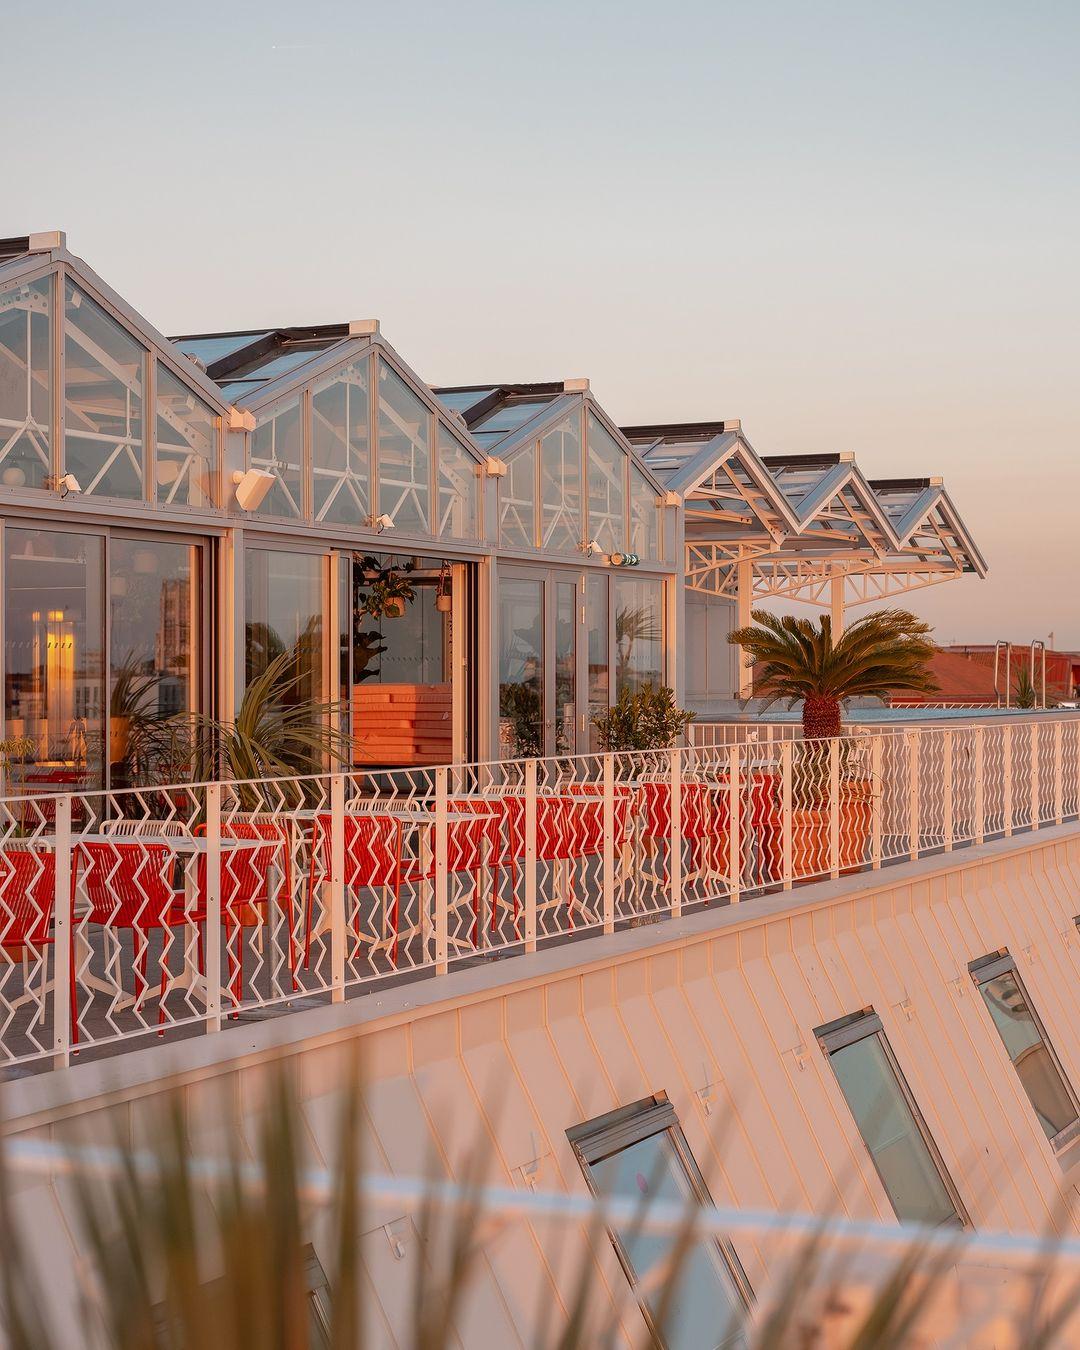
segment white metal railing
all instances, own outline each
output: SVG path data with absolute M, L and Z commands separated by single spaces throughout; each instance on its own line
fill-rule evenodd
M 1080 720 L 1043 717 L 1025 721 L 875 728 L 821 743 L 781 738 L 653 751 L 98 792 L 27 796 L 0 800 L 0 1065 L 70 1062 L 71 1055 L 197 1028 L 214 1030 L 268 1008 L 337 1001 L 386 981 L 443 974 L 456 966 L 658 919 L 745 896 L 1074 819 L 1080 811 Z

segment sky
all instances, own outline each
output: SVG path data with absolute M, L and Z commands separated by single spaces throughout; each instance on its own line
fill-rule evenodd
M 944 642 L 1047 637 L 1080 649 L 1077 582 L 1080 169 L 1080 4 L 814 2 L 427 3 L 140 3 L 0 0 L 4 50 L 0 235 L 63 228 L 70 246 L 161 331 L 177 332 L 376 318 L 401 355 L 429 383 L 588 377 L 601 404 L 620 423 L 738 417 L 758 453 L 853 451 L 869 476 L 941 475 L 990 564 L 990 579 L 957 581 L 910 597 Z

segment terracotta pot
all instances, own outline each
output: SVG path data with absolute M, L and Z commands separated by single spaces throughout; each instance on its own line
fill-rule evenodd
M 831 814 L 827 802 L 820 805 L 792 807 L 792 877 L 796 880 L 817 876 L 828 876 L 831 870 Z M 839 862 L 841 874 L 857 871 L 866 863 L 872 816 L 872 788 L 868 781 L 850 780 L 841 784 L 841 796 L 839 804 Z M 763 813 L 759 826 L 759 839 L 762 855 L 763 879 L 776 882 L 783 880 L 783 843 L 782 816 L 778 805 Z
M 437 611 L 443 613 L 451 613 L 453 604 L 452 594 L 437 594 L 435 603 Z
M 384 604 L 384 618 L 399 618 L 404 616 L 406 607 L 406 603 L 404 599 L 399 597 L 391 597 L 386 600 Z

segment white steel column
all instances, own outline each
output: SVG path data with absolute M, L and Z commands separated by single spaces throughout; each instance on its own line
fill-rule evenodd
M 841 575 L 832 578 L 830 582 L 830 605 L 831 625 L 833 641 L 837 641 L 843 634 L 845 618 L 845 604 L 844 599 L 845 577 Z
M 753 560 L 747 560 L 737 563 L 737 605 L 736 626 L 740 628 L 751 624 L 753 572 Z M 736 693 L 739 698 L 750 698 L 753 692 L 752 666 L 745 652 L 740 648 L 736 648 L 737 675 L 736 684 Z

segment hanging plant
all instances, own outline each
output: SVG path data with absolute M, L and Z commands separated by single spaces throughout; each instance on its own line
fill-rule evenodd
M 451 571 L 448 563 L 443 562 L 437 582 L 435 602 L 437 611 L 443 613 L 451 613 L 453 604 Z
M 413 565 L 410 561 L 397 569 L 393 567 L 379 568 L 367 589 L 359 598 L 358 612 L 367 614 L 377 620 L 403 617 L 407 605 L 415 599 L 415 589 L 407 574 L 413 570 Z M 366 557 L 359 562 L 366 579 L 368 579 L 368 564 L 378 560 Z

